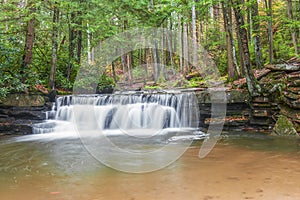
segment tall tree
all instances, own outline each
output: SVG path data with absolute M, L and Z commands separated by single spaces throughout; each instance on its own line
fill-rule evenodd
M 272 2 L 272 0 L 265 0 L 265 4 L 266 12 L 268 19 L 268 23 L 267 30 L 268 34 L 269 50 L 269 62 L 272 63 L 273 63 L 274 58 L 273 47 L 273 32 L 272 27 L 273 21 L 272 23 L 273 19 Z
M 79 9 L 77 13 L 78 16 L 76 20 L 77 36 L 77 53 L 76 57 L 77 63 L 81 63 L 81 59 L 83 43 L 83 36 L 82 32 L 83 26 L 83 18 L 82 20 L 83 16 L 82 16 L 83 14 L 82 9 Z M 80 0 L 79 2 L 79 6 L 83 6 L 84 2 L 84 0 Z
M 33 49 L 35 34 L 35 19 L 34 14 L 36 9 L 35 7 L 35 3 L 33 0 L 29 0 L 31 1 L 28 1 L 27 7 L 29 10 L 29 20 L 27 23 L 26 33 L 25 48 L 25 52 L 23 62 L 23 67 L 28 68 L 31 63 L 32 59 Z
M 184 66 L 183 53 L 183 34 L 181 22 L 181 16 L 179 13 L 178 18 L 178 33 L 177 38 L 178 36 L 178 40 L 179 48 L 178 46 L 179 52 L 179 71 L 182 72 L 184 71 L 184 67 L 182 66 Z
M 92 62 L 92 53 L 91 48 L 92 50 L 91 45 L 91 33 L 89 29 L 90 29 L 89 27 L 89 23 L 87 23 L 86 27 L 87 25 L 87 58 L 88 64 L 91 64 Z
M 161 71 L 160 66 L 160 61 L 158 53 L 158 46 L 157 41 L 154 40 L 153 43 L 154 46 L 152 50 L 153 55 L 153 59 L 154 75 L 154 81 L 156 84 L 159 80 Z M 156 31 L 155 30 L 154 33 L 154 39 L 157 35 Z
M 253 26 L 252 26 L 254 49 L 256 64 L 256 66 L 260 69 L 264 68 L 263 67 L 262 53 L 261 49 L 260 32 L 260 23 L 258 9 L 258 4 L 257 0 L 251 0 L 251 14 Z
M 71 12 L 70 17 L 68 20 L 69 38 L 69 53 L 68 57 L 69 57 L 68 63 L 67 78 L 70 81 L 72 70 L 74 66 L 75 56 L 75 55 L 76 39 L 77 36 L 75 26 L 74 27 L 75 22 L 76 12 L 72 11 L 74 12 Z
M 232 22 L 232 16 L 231 7 L 228 6 L 229 1 L 225 0 L 222 3 L 222 8 L 224 20 L 224 27 L 226 32 L 226 36 L 227 54 L 227 63 L 228 71 L 227 69 L 228 75 L 228 79 L 233 79 L 235 76 L 235 71 L 240 77 L 240 72 L 237 64 L 236 55 L 236 51 L 234 43 L 233 33 Z
M 57 60 L 58 42 L 58 31 L 59 13 L 59 9 L 57 3 L 58 2 L 55 2 L 53 8 L 53 20 L 52 37 L 52 60 L 51 65 L 50 76 L 49 81 L 51 90 L 54 90 L 55 88 L 55 77 L 57 65 Z
M 192 40 L 193 44 L 192 55 L 192 60 L 194 64 L 197 63 L 197 36 L 196 19 L 196 11 L 195 0 L 193 0 L 192 3 L 192 7 L 191 11 L 192 17 Z
M 183 22 L 183 26 L 182 29 L 183 27 L 182 33 L 183 31 L 183 38 L 182 36 L 183 42 L 182 40 L 183 44 L 183 58 L 184 56 L 183 63 L 184 63 L 183 66 L 183 74 L 186 74 L 187 72 L 188 67 L 190 58 L 189 46 L 188 41 L 189 43 L 188 36 L 188 26 L 186 22 Z
M 297 44 L 298 44 L 296 33 L 296 31 L 294 27 L 294 25 L 292 25 L 290 29 L 291 33 L 292 42 L 295 50 L 295 54 L 298 55 L 298 48 Z M 293 14 L 293 9 L 292 0 L 287 0 L 287 10 L 288 16 L 292 23 L 293 23 L 294 19 Z
M 233 7 L 237 25 L 238 29 L 238 33 L 240 37 L 241 41 L 241 46 L 244 59 L 242 62 L 243 62 L 244 66 L 244 71 L 247 84 L 250 95 L 254 97 L 255 96 L 259 96 L 261 92 L 261 88 L 259 84 L 257 82 L 251 69 L 250 53 L 249 51 L 247 33 L 245 26 L 243 14 L 243 9 L 244 1 L 242 0 L 231 0 L 232 2 L 235 6 Z

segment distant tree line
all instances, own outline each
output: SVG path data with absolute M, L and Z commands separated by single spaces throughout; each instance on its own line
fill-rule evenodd
M 172 76 L 187 75 L 191 70 L 191 64 L 183 59 L 183 55 L 192 56 L 196 53 L 196 44 L 200 43 L 207 51 L 216 64 L 222 76 L 226 76 L 229 81 L 242 77 L 246 78 L 249 91 L 253 96 L 258 95 L 261 90 L 253 75 L 253 69 L 262 69 L 265 64 L 281 62 L 289 58 L 299 56 L 300 20 L 300 2 L 292 0 L 265 0 L 261 1 L 255 0 L 154 0 L 126 1 L 70 0 L 1 0 L 0 5 L 0 96 L 4 96 L 8 93 L 29 91 L 37 85 L 43 85 L 52 90 L 59 88 L 71 91 L 79 68 L 83 63 L 94 63 L 96 57 L 94 48 L 107 38 L 127 30 L 138 27 L 159 27 L 177 31 L 177 35 L 170 38 L 162 38 L 163 44 L 156 44 L 163 46 L 165 50 L 145 49 L 122 53 L 123 49 L 116 46 L 113 51 L 119 51 L 121 56 L 108 67 L 107 73 L 115 81 L 124 80 L 130 82 L 141 74 L 154 74 L 148 78 L 157 83 L 166 81 Z M 190 42 L 186 39 L 191 37 L 194 48 L 190 50 L 184 47 Z M 172 54 L 175 48 L 180 55 Z M 154 63 L 162 63 L 160 66 Z

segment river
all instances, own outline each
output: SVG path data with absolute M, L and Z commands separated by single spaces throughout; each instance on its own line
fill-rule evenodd
M 65 138 L 49 140 L 27 140 L 19 136 L 2 137 L 0 141 L 0 195 L 2 200 L 21 199 L 25 200 L 44 199 L 49 200 L 54 199 L 91 200 L 102 199 L 117 200 L 122 199 L 126 200 L 179 199 L 199 200 L 222 199 L 228 200 L 255 199 L 271 200 L 296 199 L 300 198 L 300 148 L 296 139 L 278 138 L 257 135 L 245 137 L 236 136 L 222 137 L 212 151 L 204 159 L 199 159 L 198 154 L 201 140 L 192 144 L 178 160 L 159 170 L 147 173 L 134 174 L 117 171 L 102 164 L 90 154 L 79 139 L 73 138 Z

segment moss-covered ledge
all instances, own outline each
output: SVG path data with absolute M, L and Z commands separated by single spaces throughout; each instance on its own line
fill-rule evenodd
M 226 103 L 246 103 L 250 101 L 250 97 L 248 91 L 243 89 L 229 89 L 223 88 L 225 89 L 221 91 L 226 91 L 225 92 L 226 96 Z M 196 95 L 198 100 L 198 103 L 203 104 L 210 104 L 212 103 L 211 94 L 214 93 L 219 93 L 220 91 L 218 90 L 212 91 L 214 90 L 208 91 L 210 90 L 203 90 L 201 91 L 196 91 Z M 220 98 L 224 98 L 224 95 L 221 95 Z M 215 95 L 218 96 L 217 94 Z M 220 102 L 222 102 L 221 100 Z
M 36 94 L 8 94 L 4 99 L 0 100 L 0 105 L 11 107 L 33 107 L 44 106 L 46 102 L 45 97 L 44 95 Z

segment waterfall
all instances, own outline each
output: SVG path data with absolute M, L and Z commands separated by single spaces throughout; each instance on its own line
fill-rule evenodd
M 62 132 L 80 130 L 123 130 L 130 133 L 139 130 L 140 134 L 146 134 L 148 130 L 160 130 L 176 128 L 186 129 L 198 127 L 198 105 L 197 100 L 194 94 L 190 92 L 185 92 L 145 93 L 128 93 L 121 93 L 102 95 L 78 95 L 62 96 L 57 98 L 52 110 L 46 115 L 49 117 L 45 122 L 33 125 L 33 133 L 38 134 L 56 132 Z

